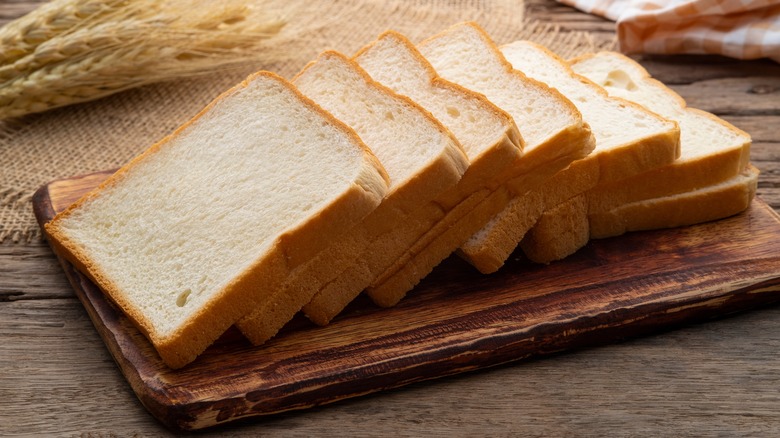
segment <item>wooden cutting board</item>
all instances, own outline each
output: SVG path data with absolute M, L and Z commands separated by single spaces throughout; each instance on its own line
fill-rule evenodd
M 146 408 L 168 427 L 181 430 L 199 429 L 243 418 L 314 406 L 425 380 L 575 348 L 607 343 L 780 301 L 780 217 L 758 198 L 745 213 L 721 221 L 670 230 L 633 233 L 617 238 L 594 241 L 570 258 L 547 266 L 533 265 L 515 256 L 497 274 L 482 275 L 454 256 L 447 260 L 394 309 L 379 309 L 361 297 L 329 326 L 316 327 L 299 317 L 288 325 L 278 337 L 261 347 L 253 347 L 232 329 L 191 365 L 176 371 L 166 368 L 146 339 L 104 297 L 100 290 L 64 260 L 60 260 L 76 293 L 130 385 Z M 32 202 L 41 225 L 112 173 L 106 172 L 48 183 L 37 192 Z

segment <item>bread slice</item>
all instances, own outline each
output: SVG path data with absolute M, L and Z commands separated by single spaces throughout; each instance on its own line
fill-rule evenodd
M 676 213 L 666 221 L 654 214 L 648 214 L 643 225 L 639 217 L 631 216 L 635 212 L 652 205 L 685 205 L 686 201 L 662 202 L 674 195 L 697 192 L 749 173 L 748 164 L 751 139 L 747 134 L 711 114 L 687 106 L 682 98 L 658 81 L 650 77 L 646 70 L 629 58 L 614 52 L 604 52 L 573 60 L 572 66 L 574 70 L 603 86 L 610 94 L 634 101 L 670 119 L 677 121 L 681 129 L 681 157 L 672 164 L 632 177 L 601 185 L 588 192 L 588 217 L 581 217 L 589 232 L 595 232 L 592 238 L 609 236 L 632 229 L 662 228 L 672 223 Z M 560 220 L 551 214 L 544 214 L 536 224 L 531 234 L 545 237 L 528 238 L 521 245 L 529 259 L 545 263 L 565 257 L 583 246 L 583 236 L 574 239 L 569 236 L 554 237 L 560 230 Z M 711 220 L 741 211 L 745 197 L 738 198 L 733 205 L 728 205 L 729 199 L 734 199 L 733 190 L 719 201 L 727 204 L 702 209 L 699 213 L 702 220 Z M 680 212 L 690 219 L 681 223 L 689 224 L 697 216 L 681 207 Z M 694 200 L 706 198 L 693 194 L 690 198 Z M 558 248 L 554 254 L 549 247 Z
M 589 193 L 589 212 L 606 211 L 631 202 L 682 193 L 719 183 L 738 175 L 746 169 L 749 161 L 751 139 L 749 135 L 723 120 L 709 113 L 688 107 L 680 96 L 657 80 L 653 79 L 643 67 L 628 57 L 615 52 L 603 52 L 574 59 L 571 64 L 574 71 L 602 86 L 611 95 L 635 102 L 664 117 L 677 121 L 681 129 L 681 155 L 675 163 L 629 178 L 602 185 Z
M 629 203 L 604 212 L 588 215 L 587 201 L 585 193 L 575 197 L 546 212 L 543 217 L 542 226 L 533 227 L 522 240 L 521 246 L 532 261 L 539 263 L 547 263 L 565 258 L 571 254 L 571 247 L 581 248 L 586 245 L 590 238 L 603 238 L 617 236 L 630 231 L 651 230 L 691 225 L 725 218 L 739 213 L 745 210 L 755 196 L 759 171 L 751 165 L 743 173 L 718 184 L 679 194 Z
M 461 216 L 451 222 L 441 221 L 373 281 L 367 292 L 377 304 L 387 306 L 395 304 L 430 271 L 503 208 L 512 197 L 520 196 L 544 183 L 547 179 L 577 159 L 587 155 L 593 148 L 593 140 L 589 129 L 572 103 L 555 90 L 540 82 L 529 78 L 512 68 L 486 33 L 474 23 L 462 23 L 421 43 L 418 47 L 442 77 L 483 94 L 492 102 L 512 115 L 526 143 L 523 156 L 517 165 L 496 176 L 496 180 L 505 182 L 481 202 L 464 201 Z
M 665 119 L 632 102 L 610 96 L 599 86 L 573 72 L 567 62 L 540 45 L 526 41 L 518 41 L 502 47 L 502 53 L 515 68 L 559 90 L 575 104 L 591 128 L 596 139 L 596 147 L 592 154 L 559 173 L 553 181 L 540 189 L 545 211 L 602 183 L 623 179 L 673 162 L 680 155 L 680 132 L 676 123 Z M 541 215 L 537 205 L 528 206 L 525 198 L 518 198 L 461 247 L 459 254 L 484 273 L 494 272 L 502 266 L 526 233 Z
M 617 236 L 626 232 L 667 228 L 690 225 L 720 219 L 737 214 L 747 209 L 755 195 L 759 173 L 758 169 L 749 165 L 747 169 L 740 174 L 723 182 L 692 191 L 664 197 L 632 202 L 605 212 L 589 214 L 590 232 L 591 238 L 603 238 Z
M 430 112 L 450 130 L 461 143 L 470 161 L 468 169 L 456 186 L 443 192 L 432 201 L 415 210 L 409 217 L 390 231 L 378 237 L 348 269 L 352 272 L 376 272 L 379 268 L 386 267 L 463 200 L 477 192 L 484 198 L 489 191 L 485 189 L 496 174 L 515 164 L 522 154 L 522 139 L 512 118 L 481 95 L 439 78 L 431 66 L 405 37 L 389 30 L 375 41 L 358 52 L 353 59 L 374 79 L 401 95 L 408 96 Z M 302 310 L 316 324 L 325 325 L 362 291 L 372 278 L 355 274 L 347 274 L 351 284 L 326 287 L 320 290 Z
M 445 127 L 408 97 L 400 96 L 375 81 L 353 61 L 336 52 L 329 51 L 322 54 L 292 80 L 301 91 L 341 120 L 351 126 L 382 162 L 390 177 L 389 191 L 379 207 L 345 235 L 341 237 L 300 270 L 290 275 L 287 282 L 274 296 L 238 322 L 237 326 L 252 343 L 260 344 L 271 338 L 307 303 L 322 286 L 349 266 L 359 262 L 362 254 L 375 250 L 372 244 L 376 237 L 392 230 L 406 221 L 413 211 L 457 184 L 470 163 L 459 143 Z
M 329 237 L 351 227 L 377 206 L 386 192 L 387 174 L 354 132 L 299 93 L 291 84 L 271 73 L 261 71 L 223 94 L 187 123 L 129 163 L 99 187 L 58 215 L 44 227 L 55 249 L 85 273 L 115 302 L 150 340 L 166 364 L 174 369 L 186 365 L 246 313 L 246 308 L 266 302 L 291 270 L 329 244 Z

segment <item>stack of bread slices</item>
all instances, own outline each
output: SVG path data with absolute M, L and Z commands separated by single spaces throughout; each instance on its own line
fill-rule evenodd
M 393 306 L 441 261 L 456 252 L 486 274 L 497 270 L 519 245 L 532 261 L 551 262 L 573 253 L 590 239 L 617 235 L 628 231 L 680 226 L 727 217 L 746 209 L 755 193 L 758 172 L 749 163 L 750 136 L 710 114 L 686 107 L 684 101 L 630 59 L 615 53 L 599 53 L 567 62 L 541 46 L 523 40 L 499 48 L 477 24 L 461 23 L 416 45 L 397 33 L 387 31 L 352 57 L 328 50 L 288 81 L 268 72 L 257 73 L 216 99 L 189 122 L 139 156 L 44 227 L 55 249 L 90 277 L 146 335 L 169 367 L 178 368 L 191 362 L 233 324 L 255 345 L 266 342 L 300 311 L 316 324 L 325 325 L 364 290 L 380 306 Z

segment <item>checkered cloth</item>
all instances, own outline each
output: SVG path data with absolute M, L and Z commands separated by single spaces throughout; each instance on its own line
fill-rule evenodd
M 780 63 L 780 0 L 557 0 L 583 11 L 602 16 L 617 22 L 617 30 L 621 51 L 626 53 L 701 54 L 719 54 L 740 59 L 753 59 L 767 57 Z

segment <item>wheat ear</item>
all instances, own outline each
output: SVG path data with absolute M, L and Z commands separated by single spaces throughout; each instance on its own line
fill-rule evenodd
M 54 0 L 42 5 L 33 12 L 9 23 L 0 29 L 0 65 L 11 63 L 33 52 L 38 45 L 55 37 L 89 20 L 94 20 L 114 9 L 126 0 Z
M 94 9 L 87 0 L 60 0 L 56 3 L 72 3 L 70 10 L 78 10 L 87 17 L 74 23 L 62 17 L 69 15 L 46 9 L 41 14 L 60 24 L 49 28 L 50 38 L 44 40 L 25 38 L 10 41 L 24 41 L 15 49 L 3 49 L 5 53 L 20 54 L 14 61 L 0 65 L 0 118 L 13 117 L 101 97 L 132 87 L 173 78 L 198 74 L 258 55 L 258 42 L 278 32 L 283 23 L 280 19 L 256 13 L 244 1 L 212 2 L 173 1 L 135 0 L 104 2 L 104 9 Z M 26 27 L 37 20 L 29 17 L 20 18 L 24 23 L 15 27 Z M 32 47 L 34 42 L 34 48 L 27 54 L 20 53 Z

